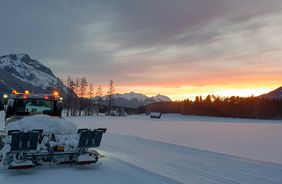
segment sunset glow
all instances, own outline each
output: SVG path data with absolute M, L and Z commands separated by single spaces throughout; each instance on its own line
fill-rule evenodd
M 276 85 L 273 86 L 267 86 L 267 84 L 265 88 L 261 88 L 260 86 L 248 86 L 250 87 L 245 86 L 239 87 L 241 86 L 201 86 L 195 87 L 191 86 L 171 87 L 165 87 L 161 86 L 157 87 L 143 86 L 132 86 L 128 87 L 124 86 L 116 86 L 116 92 L 119 93 L 124 93 L 132 91 L 145 94 L 148 96 L 154 96 L 157 94 L 165 94 L 173 100 L 182 100 L 187 99 L 187 98 L 192 100 L 197 96 L 201 96 L 205 97 L 208 95 L 213 95 L 225 97 L 234 96 L 240 96 L 244 97 L 253 96 L 251 95 L 257 96 L 271 91 L 280 86 Z
M 26 52 L 38 59 L 53 70 L 55 75 L 65 79 L 69 75 L 73 77 L 84 77 L 96 87 L 102 86 L 105 94 L 108 81 L 113 78 L 117 93 L 134 92 L 143 93 L 150 96 L 160 94 L 169 96 L 172 100 L 180 100 L 200 95 L 205 96 L 209 94 L 224 96 L 242 96 L 259 95 L 270 91 L 282 85 L 282 12 L 282 3 L 276 0 L 258 1 L 248 0 L 243 1 L 213 0 L 162 1 L 158 0 L 150 1 L 92 1 L 81 3 L 73 1 L 67 3 L 63 0 L 44 4 L 37 2 L 16 4 L 11 1 L 7 1 L 0 17 L 10 16 L 1 22 L 0 47 L 1 54 Z M 9 12 L 15 8 L 18 15 Z M 19 34 L 16 30 L 20 27 L 24 27 Z M 42 12 L 46 13 L 42 17 Z M 36 11 L 27 11 L 31 9 Z M 34 29 L 33 25 L 37 25 Z
M 65 183 L 70 184 L 97 183 L 150 184 L 176 184 L 180 183 L 201 184 L 282 184 L 282 0 L 40 0 L 2 0 L 0 11 L 0 95 L 0 176 L 0 184 L 33 184 Z

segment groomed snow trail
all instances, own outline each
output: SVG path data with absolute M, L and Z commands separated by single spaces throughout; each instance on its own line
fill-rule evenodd
M 163 184 L 165 183 L 178 184 L 180 183 L 173 180 L 145 170 L 132 165 L 116 158 L 111 158 L 110 156 L 105 159 L 99 164 L 95 166 L 61 166 L 40 168 L 36 168 L 31 170 L 25 171 L 7 171 L 1 168 L 0 173 L 0 184 L 14 184 L 18 183 L 23 184 L 65 184 L 82 184 L 86 183 L 113 184 Z
M 282 165 L 246 159 L 222 154 L 201 150 L 170 144 L 128 136 L 113 134 L 108 134 L 103 141 L 103 145 L 100 149 L 104 151 L 104 154 L 111 157 L 115 157 L 149 171 L 165 176 L 182 183 L 192 184 L 196 183 L 197 184 L 282 184 Z
M 21 172 L 15 171 L 7 171 L 2 168 L 0 170 L 0 184 L 7 184 L 21 183 L 25 184 L 36 183 L 40 184 L 55 183 L 66 183 L 70 184 L 87 183 L 99 183 L 146 184 L 172 184 L 176 183 L 199 184 L 282 184 L 282 167 L 281 160 L 279 156 L 281 149 L 281 142 L 281 121 L 269 121 L 243 120 L 205 117 L 185 117 L 177 115 L 166 115 L 160 120 L 152 120 L 145 116 L 119 117 L 74 117 L 66 118 L 74 123 L 81 128 L 92 128 L 105 127 L 109 129 L 104 136 L 99 151 L 107 157 L 101 159 L 101 164 L 94 166 L 83 167 L 73 166 L 38 168 L 28 171 Z M 236 149 L 243 149 L 238 152 L 231 149 L 234 145 Z M 250 153 L 256 154 L 257 151 L 257 155 L 245 154 Z M 241 155 L 246 155 L 245 159 Z M 222 154 L 226 152 L 231 154 Z M 271 155 L 262 155 L 267 153 Z
M 99 117 L 72 117 L 68 119 L 73 122 L 78 126 L 83 127 L 105 127 L 109 129 L 109 132 L 124 135 L 130 135 L 142 138 L 174 144 L 186 147 L 190 147 L 204 150 L 247 158 L 257 160 L 282 164 L 282 148 L 281 144 L 282 136 L 282 120 L 258 120 L 246 119 L 224 118 L 211 117 L 191 116 L 185 116 L 177 114 L 164 114 L 160 120 L 156 119 L 152 119 L 147 116 L 110 117 L 101 116 Z
M 207 117 L 184 116 L 172 114 L 173 115 L 164 115 L 161 120 L 156 120 L 143 116 L 115 117 L 74 117 L 68 118 L 78 126 L 91 128 L 100 127 L 104 127 L 108 128 L 108 133 L 104 136 L 102 145 L 100 149 L 106 154 L 147 170 L 165 176 L 182 183 L 193 184 L 254 184 L 282 184 L 282 166 L 281 161 L 282 149 L 281 145 L 282 135 L 282 121 L 257 120 Z

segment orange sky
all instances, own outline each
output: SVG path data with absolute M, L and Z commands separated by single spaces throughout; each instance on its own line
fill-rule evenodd
M 212 94 L 222 96 L 244 96 L 244 97 L 253 95 L 255 96 L 267 93 L 281 86 L 282 73 L 281 72 L 282 67 L 279 65 L 281 56 L 277 57 L 269 56 L 269 54 L 265 54 L 262 56 L 257 56 L 254 60 L 254 57 L 248 57 L 248 60 L 245 59 L 236 61 L 226 61 L 227 63 L 220 62 L 217 66 L 215 62 L 202 66 L 197 65 L 195 70 L 191 67 L 184 64 L 182 68 L 178 66 L 175 70 L 171 71 L 167 68 L 172 68 L 174 67 L 169 67 L 157 72 L 154 70 L 148 71 L 145 73 L 138 73 L 139 76 L 149 77 L 146 81 L 138 81 L 124 82 L 116 81 L 116 93 L 123 93 L 132 91 L 142 93 L 151 96 L 159 94 L 167 95 L 169 97 L 173 100 L 182 100 L 187 98 L 192 99 L 199 95 L 206 96 Z
M 242 96 L 246 97 L 247 96 L 255 95 L 255 96 L 263 94 L 273 90 L 280 86 L 278 85 L 265 85 L 264 87 L 258 86 L 205 86 L 195 87 L 191 86 L 171 87 L 166 87 L 158 86 L 154 87 L 148 86 L 130 86 L 132 87 L 124 86 L 117 86 L 116 88 L 116 92 L 119 93 L 123 93 L 132 91 L 141 93 L 145 94 L 149 96 L 153 96 L 157 94 L 164 94 L 169 97 L 173 100 L 181 100 L 189 98 L 190 99 L 194 99 L 196 95 L 197 96 L 201 95 L 203 96 L 207 96 L 208 94 L 212 94 L 222 96 Z
M 132 68 L 116 78 L 114 78 L 116 92 L 119 93 L 131 92 L 132 91 L 145 94 L 149 96 L 153 96 L 159 94 L 165 95 L 169 97 L 173 100 L 182 100 L 187 98 L 194 99 L 194 97 L 199 95 L 206 96 L 209 94 L 224 96 L 257 96 L 271 91 L 281 86 L 282 72 L 281 60 L 282 56 L 282 50 L 269 52 L 255 53 L 242 56 L 235 56 L 208 58 L 203 58 L 196 62 L 183 61 L 176 60 L 173 62 L 174 58 L 169 58 L 169 62 L 158 62 L 149 64 L 146 60 L 143 61 L 144 67 L 140 67 Z M 105 93 L 107 87 L 102 84 Z M 149 57 L 145 57 L 148 60 L 152 59 Z M 99 78 L 98 74 L 95 78 Z M 97 84 L 94 80 L 94 85 Z
M 173 100 L 194 99 L 195 97 L 200 95 L 205 96 L 212 94 L 222 96 L 241 96 L 245 97 L 253 95 L 255 96 L 267 93 L 281 86 L 281 82 L 277 80 L 275 81 L 241 81 L 237 81 L 237 83 L 229 84 L 205 85 L 200 86 L 194 85 L 189 86 L 184 84 L 183 85 L 177 84 L 176 85 L 172 84 L 168 84 L 164 85 L 165 84 L 157 85 L 158 84 L 150 85 L 141 84 L 139 85 L 134 85 L 130 84 L 126 85 L 119 84 L 115 84 L 115 93 L 124 93 L 133 91 L 138 93 L 142 93 L 148 96 L 154 96 L 158 94 L 162 94 L 168 96 Z M 107 86 L 103 86 L 103 91 L 105 95 L 107 90 Z
M 5 8 L 0 13 L 0 17 L 6 17 L 1 21 L 0 50 L 4 55 L 8 53 L 27 53 L 47 66 L 58 76 L 65 79 L 69 75 L 74 78 L 79 77 L 85 77 L 96 87 L 102 85 L 104 94 L 107 90 L 107 84 L 110 79 L 114 80 L 117 94 L 132 91 L 146 94 L 150 96 L 159 94 L 166 95 L 175 100 L 189 98 L 193 99 L 197 95 L 203 95 L 212 94 L 224 96 L 238 95 L 242 96 L 259 95 L 270 91 L 282 85 L 282 1 L 272 0 L 262 0 L 254 2 L 254 0 L 235 1 L 225 0 L 211 0 L 207 3 L 198 0 L 176 1 L 129 1 L 89 1 L 85 3 L 69 2 L 61 1 L 52 2 L 42 6 L 42 3 L 5 1 Z M 23 28 L 20 35 L 17 31 L 19 27 Z M 16 13 L 10 14 L 12 8 Z

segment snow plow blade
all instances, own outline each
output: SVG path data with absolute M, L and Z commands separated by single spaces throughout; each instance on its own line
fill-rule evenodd
M 80 134 L 80 138 L 78 146 L 78 148 L 86 148 L 99 147 L 100 145 L 103 133 L 106 132 L 106 129 L 95 129 L 92 131 L 89 129 L 79 129 L 78 132 Z
M 33 131 L 25 133 L 26 132 L 15 131 L 11 132 L 9 131 L 12 137 L 11 142 L 11 150 L 13 153 L 13 151 L 17 152 L 24 151 L 29 151 L 36 150 L 37 148 L 39 137 L 41 134 L 41 133 L 35 130 L 36 131 Z M 9 133 L 8 134 L 9 136 Z

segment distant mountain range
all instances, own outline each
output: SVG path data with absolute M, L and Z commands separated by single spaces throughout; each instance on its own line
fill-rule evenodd
M 158 94 L 158 95 L 151 97 L 149 97 L 145 95 L 140 93 L 130 92 L 131 93 L 118 94 L 114 94 L 113 97 L 114 101 L 113 105 L 115 106 L 132 108 L 136 108 L 140 106 L 145 105 L 152 103 L 163 102 L 170 102 L 171 100 L 169 97 Z M 101 100 L 100 104 L 106 105 L 107 103 L 107 97 L 109 96 L 104 96 L 99 100 Z M 96 97 L 92 99 L 97 102 L 99 99 L 99 97 Z
M 151 100 L 156 102 L 171 101 L 171 99 L 169 97 L 158 94 L 158 95 L 151 97 L 149 97 L 145 95 L 140 93 L 131 92 L 129 93 L 119 94 L 115 94 L 114 97 L 115 99 L 122 98 L 129 100 L 131 100 L 135 99 L 139 101 L 144 101 L 149 100 L 149 101 Z
M 282 99 L 282 87 L 280 87 L 266 94 L 261 95 L 261 97 L 273 99 Z
M 46 67 L 37 60 L 31 59 L 29 55 L 25 54 L 11 54 L 9 55 L 0 56 L 0 83 L 1 87 L 0 90 L 0 94 L 9 93 L 13 89 L 17 90 L 22 91 L 27 89 L 36 93 L 41 93 L 50 92 L 54 87 L 61 86 L 65 87 L 57 77 L 53 73 L 50 68 Z
M 55 76 L 51 69 L 47 67 L 40 63 L 40 61 L 33 59 L 27 54 L 10 54 L 8 55 L 0 56 L 0 95 L 2 96 L 3 93 L 10 93 L 12 89 L 23 91 L 27 89 L 36 93 L 50 93 L 51 90 L 58 87 L 62 88 L 64 92 L 68 88 Z M 117 106 L 127 107 L 134 108 L 152 103 L 158 102 L 171 101 L 168 97 L 162 95 L 158 95 L 153 97 L 149 97 L 145 95 L 139 93 L 129 92 L 131 93 L 119 94 L 114 94 L 114 104 Z M 107 104 L 106 96 L 101 99 L 103 104 Z M 93 100 L 97 100 L 95 97 Z

